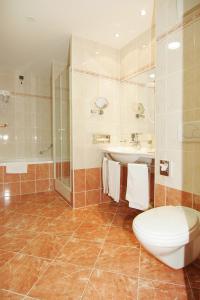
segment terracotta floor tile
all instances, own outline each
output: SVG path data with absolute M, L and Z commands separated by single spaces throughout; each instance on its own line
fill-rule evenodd
M 61 198 L 50 198 L 51 201 L 48 203 L 46 203 L 45 207 L 50 208 L 57 208 L 55 207 L 66 209 L 71 210 L 70 206 L 68 205 L 66 201 L 65 201 Z M 44 201 L 43 203 L 45 203 Z
M 4 264 L 5 264 L 11 260 L 16 254 L 17 253 L 11 252 L 0 250 L 0 267 L 4 266 Z
M 51 264 L 47 270 L 32 289 L 29 294 L 29 295 L 38 299 L 45 300 L 65 300 L 80 299 L 85 287 L 88 282 L 89 274 L 90 276 L 91 271 L 90 269 L 66 263 L 63 263 L 59 261 L 55 261 L 52 265 Z
M 74 236 L 80 239 L 90 240 L 92 241 L 99 242 L 103 242 L 105 239 L 108 232 L 109 228 L 108 226 L 103 226 L 95 224 L 85 223 L 84 223 L 74 232 Z
M 44 193 L 31 194 L 25 195 L 21 195 L 21 199 L 25 202 L 31 201 L 29 202 L 34 203 L 38 203 L 42 204 L 46 203 L 46 204 L 56 200 L 57 199 L 61 197 L 59 195 L 54 193 L 54 192 L 49 193 L 47 192 L 42 192 Z
M 71 233 L 72 233 L 79 227 L 82 222 L 86 220 L 87 215 L 85 212 L 81 211 L 74 211 L 70 210 L 69 212 L 68 210 L 66 211 L 56 218 L 55 217 L 51 225 L 51 229 L 53 232 L 70 234 Z
M 16 208 L 15 207 L 15 211 L 16 213 L 25 214 L 34 215 L 36 216 L 40 214 L 41 214 L 41 210 L 45 208 L 45 204 L 32 203 L 28 202 L 26 203 L 24 203 L 20 205 Z
M 7 217 L 7 222 L 5 222 L 4 226 L 13 228 L 18 229 L 25 230 L 29 230 L 35 221 L 37 217 L 35 216 L 23 214 L 15 213 L 10 214 L 8 218 Z
M 114 218 L 112 224 L 112 226 L 116 226 L 128 228 L 131 230 L 132 230 L 132 225 L 134 217 L 132 214 L 125 214 L 117 213 Z
M 36 235 L 36 234 L 30 231 L 9 229 L 0 227 L 0 249 L 8 251 L 20 251 L 27 243 L 29 241 L 35 237 Z
M 186 267 L 186 271 L 189 279 L 190 285 L 191 285 L 193 289 L 194 288 L 200 289 L 200 256 L 195 262 L 190 265 Z
M 23 300 L 25 296 L 26 295 L 21 295 L 8 291 L 4 290 L 0 290 L 0 299 L 3 300 Z
M 63 213 L 64 209 L 63 207 L 59 207 L 51 205 L 47 206 L 46 206 L 39 211 L 38 214 L 45 217 L 50 217 L 55 218 L 59 216 Z
M 117 274 L 96 269 L 97 270 L 94 270 L 90 278 L 90 280 L 88 285 L 85 291 L 82 299 L 87 300 L 111 300 L 109 299 L 118 300 L 136 300 L 137 298 L 137 279 L 129 277 L 119 274 Z
M 135 216 L 139 214 L 140 213 L 142 212 L 136 209 L 131 208 L 128 206 L 128 202 L 121 202 L 118 207 L 118 208 L 117 212 L 120 213 L 125 213 L 133 215 L 135 215 Z
M 119 204 L 117 204 L 113 201 L 114 202 L 107 203 L 103 203 L 101 204 L 88 207 L 86 209 L 90 211 L 90 210 L 95 211 L 103 211 L 107 212 L 114 213 L 117 211 L 118 205 Z
M 99 255 L 102 245 L 99 243 L 72 238 L 64 247 L 61 251 L 57 257 L 57 260 L 62 260 L 60 261 L 71 263 L 82 266 L 87 267 L 93 267 L 98 255 Z
M 112 213 L 110 213 L 102 211 L 92 211 L 92 212 L 90 211 L 87 216 L 87 223 L 95 224 L 100 225 L 111 225 L 112 221 L 114 217 L 114 214 Z
M 3 266 L 0 270 L 0 288 L 23 294 L 26 294 L 30 289 L 39 277 L 44 272 L 48 265 L 47 261 L 44 260 L 39 258 L 29 256 L 22 254 L 17 254 L 10 262 Z
M 73 220 L 78 220 L 78 221 L 80 220 L 81 222 L 85 220 L 87 216 L 88 212 L 85 208 L 73 209 L 69 208 L 71 209 L 65 209 L 61 216 L 59 216 L 64 218 L 64 217 L 68 220 L 75 219 Z
M 130 230 L 126 228 L 115 227 L 111 227 L 108 235 L 106 239 L 106 241 L 111 243 L 120 245 L 136 247 L 140 244 L 139 243 L 136 238 L 132 230 Z
M 176 271 L 166 266 L 142 249 L 139 268 L 139 252 L 140 246 L 132 231 L 132 223 L 134 216 L 141 212 L 129 208 L 127 202 L 122 202 L 118 204 L 114 202 L 105 203 L 85 208 L 73 210 L 67 204 L 56 192 L 46 192 L 32 195 L 14 196 L 0 201 L 0 299 L 27 300 L 52 300 L 72 299 L 105 300 L 135 300 L 137 295 L 137 282 L 138 272 L 140 277 L 139 296 L 137 300 L 187 300 L 200 300 L 200 260 L 196 260 L 193 264 L 182 270 Z M 89 277 L 94 266 L 93 272 L 89 283 Z M 24 295 L 31 289 L 30 295 Z M 84 298 L 81 297 L 85 289 Z M 52 258 L 57 260 L 49 262 Z
M 68 220 L 65 218 L 61 218 L 54 219 L 50 225 L 50 231 L 59 234 L 71 234 L 80 226 L 81 222 L 81 220 L 76 220 L 72 219 Z
M 138 299 L 139 300 L 189 300 L 193 300 L 192 292 L 193 291 L 182 286 L 172 284 L 168 284 L 155 281 L 139 280 Z
M 51 229 L 52 223 L 54 219 L 52 218 L 48 218 L 40 216 L 34 217 L 36 217 L 33 223 L 32 223 L 30 228 L 28 229 L 30 230 L 37 233 L 44 232 L 52 232 Z
M 65 243 L 69 240 L 69 236 L 65 235 L 56 235 L 52 233 L 40 233 L 37 237 L 27 243 L 25 247 L 21 250 L 21 252 L 26 254 L 45 258 L 48 259 L 53 259 L 58 253 Z
M 12 217 L 14 216 L 14 212 L 10 211 L 4 211 L 6 210 L 0 212 L 0 225 L 8 226 L 13 223 L 13 219 Z
M 12 197 L 7 197 L 3 198 L 5 197 L 0 197 L 0 208 L 10 208 L 10 207 L 13 203 L 17 203 L 17 199 L 21 199 L 20 196 L 14 196 Z
M 169 283 L 184 285 L 188 283 L 186 277 L 186 273 L 184 269 L 176 270 L 173 269 L 167 266 L 161 262 L 159 261 L 150 254 L 148 253 L 147 253 L 143 248 L 141 252 L 140 265 L 140 269 L 139 276 L 146 279 L 153 280 L 157 280 Z
M 99 256 L 95 265 L 96 268 L 101 269 L 108 271 L 120 273 L 125 275 L 134 277 L 138 278 L 139 264 L 139 256 L 140 252 L 139 247 L 137 248 L 123 246 L 119 245 L 109 244 L 105 244 Z

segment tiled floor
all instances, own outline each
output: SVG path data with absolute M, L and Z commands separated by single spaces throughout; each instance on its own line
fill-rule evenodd
M 51 192 L 32 195 L 14 197 L 0 200 L 0 299 L 25 300 L 35 299 L 54 300 L 70 299 L 99 300 L 173 300 L 200 299 L 200 259 L 184 270 L 174 271 L 158 261 L 140 247 L 131 229 L 132 220 L 138 211 L 130 209 L 124 204 L 109 203 L 73 211 L 58 194 Z

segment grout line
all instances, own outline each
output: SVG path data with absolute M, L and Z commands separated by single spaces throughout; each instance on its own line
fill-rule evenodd
M 94 272 L 96 264 L 97 264 L 98 259 L 100 256 L 105 245 L 107 237 L 108 237 L 111 227 L 111 226 L 110 224 L 109 229 L 106 235 L 105 236 L 104 241 L 101 246 L 101 248 L 94 264 L 92 269 L 91 270 L 90 274 L 88 278 L 88 283 L 86 284 L 82 294 L 80 298 L 81 299 L 83 298 L 84 294 L 87 289 L 88 285 L 89 285 L 92 274 Z M 115 216 L 117 212 L 117 209 L 114 215 L 113 213 L 113 217 L 112 221 L 113 221 Z
M 39 281 L 50 266 L 54 265 L 53 264 L 56 260 L 58 256 L 61 252 L 63 248 L 67 245 L 74 236 L 74 234 L 75 230 L 69 237 L 69 238 L 63 245 L 60 249 L 57 254 L 54 258 L 55 259 L 50 260 L 52 261 L 50 262 L 45 270 L 46 271 L 42 273 L 34 283 L 31 288 L 27 293 L 28 296 L 29 294 L 33 288 L 37 285 L 37 281 L 38 283 Z M 83 222 L 83 220 L 78 227 L 76 228 L 79 228 Z
M 15 295 L 22 296 L 24 300 L 24 298 L 27 296 L 25 294 L 21 294 L 13 291 L 11 290 L 6 289 L 2 289 L 0 290 L 5 291 L 11 293 Z
M 47 270 L 51 264 L 51 262 L 49 262 L 46 267 L 46 269 L 45 267 L 43 271 L 40 275 L 39 277 L 38 275 L 38 278 L 34 283 L 30 289 L 26 294 L 27 297 L 28 295 L 32 289 L 35 285 L 37 283 Z
M 171 282 L 164 280 L 155 279 L 151 279 L 143 277 L 138 276 L 140 277 L 138 278 L 146 281 L 155 282 L 157 282 L 162 283 L 175 286 L 180 287 L 186 287 L 185 284 L 180 284 Z

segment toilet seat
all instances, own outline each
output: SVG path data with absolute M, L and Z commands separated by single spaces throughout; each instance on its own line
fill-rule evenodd
M 164 206 L 162 207 L 154 208 L 143 213 L 139 215 L 134 219 L 133 224 L 133 229 L 137 237 L 138 233 L 141 239 L 144 239 L 147 244 L 168 247 L 183 245 L 194 239 L 199 232 L 200 226 L 200 214 L 198 215 L 196 211 L 190 208 L 181 206 Z

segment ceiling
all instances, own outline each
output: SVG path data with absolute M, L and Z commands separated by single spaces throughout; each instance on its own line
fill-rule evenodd
M 0 16 L 1 20 L 0 33 L 0 70 L 17 70 L 24 71 L 30 69 L 37 72 L 44 71 L 49 73 L 51 62 L 54 60 L 61 62 L 66 62 L 67 52 L 70 34 L 73 34 L 105 44 L 118 49 L 122 47 L 150 26 L 152 19 L 154 0 L 54 0 L 0 0 Z M 146 15 L 141 17 L 140 13 L 141 9 L 146 9 Z M 119 37 L 114 37 L 117 32 Z

